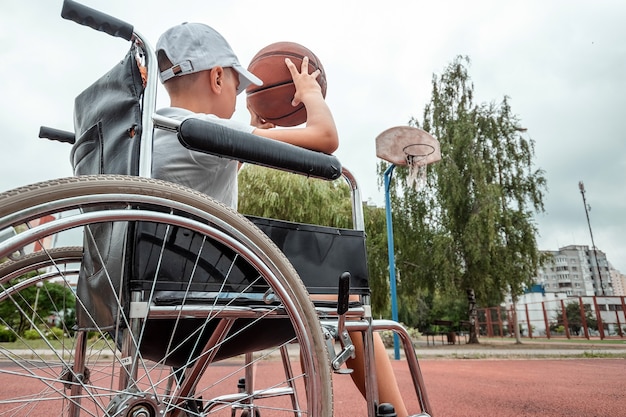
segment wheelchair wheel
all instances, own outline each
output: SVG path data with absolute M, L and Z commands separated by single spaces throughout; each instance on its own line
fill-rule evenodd
M 332 416 L 332 387 L 328 354 L 319 321 L 307 292 L 290 263 L 263 232 L 239 214 L 204 195 L 171 183 L 135 177 L 113 176 L 82 176 L 43 182 L 0 194 L 0 231 L 11 226 L 19 233 L 0 244 L 0 295 L 0 373 L 4 385 L 0 395 L 0 415 L 127 416 L 227 416 L 242 404 L 251 405 L 263 415 L 307 415 L 323 417 Z M 255 375 L 249 368 L 288 352 L 298 364 L 292 372 L 256 375 L 252 394 L 242 394 L 236 387 L 241 376 Z M 256 360 L 244 362 L 243 355 L 252 351 Z M 107 245 L 98 241 L 108 233 Z M 61 245 L 75 245 L 83 240 L 83 247 Z M 50 244 L 63 247 L 49 250 Z

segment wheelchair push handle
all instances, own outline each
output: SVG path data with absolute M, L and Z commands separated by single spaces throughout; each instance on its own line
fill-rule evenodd
M 40 126 L 39 138 L 50 139 L 48 140 L 53 140 L 65 143 L 74 144 L 75 142 L 75 133 L 44 126 Z
M 96 30 L 104 32 L 115 37 L 119 37 L 128 41 L 133 40 L 134 30 L 134 26 L 121 20 L 71 0 L 64 0 L 61 15 L 64 19 L 71 20 L 82 25 L 90 27 Z
M 334 180 L 340 177 L 342 173 L 341 163 L 335 156 L 302 148 L 294 145 L 231 129 L 218 124 L 198 119 L 191 118 L 183 120 L 178 127 L 178 137 L 181 144 L 189 149 L 234 159 L 309 176 L 329 180 Z
M 337 311 L 338 315 L 343 315 L 348 311 L 349 307 L 350 286 L 350 282 L 351 274 L 348 272 L 343 272 L 339 278 L 338 292 L 338 296 Z

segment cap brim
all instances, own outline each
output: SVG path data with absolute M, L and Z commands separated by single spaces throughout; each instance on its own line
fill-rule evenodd
M 239 86 L 237 90 L 237 94 L 238 94 L 246 90 L 247 87 L 252 84 L 259 86 L 263 85 L 263 81 L 257 77 L 249 71 L 240 65 L 234 65 L 233 68 L 239 73 L 240 77 L 240 81 Z

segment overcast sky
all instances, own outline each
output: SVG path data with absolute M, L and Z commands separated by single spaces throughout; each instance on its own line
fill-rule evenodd
M 506 94 L 527 135 L 536 142 L 536 166 L 546 171 L 549 190 L 545 199 L 546 213 L 537 216 L 540 249 L 553 250 L 571 244 L 592 245 L 578 182 L 584 181 L 595 243 L 617 269 L 626 272 L 626 171 L 626 24 L 626 1 L 558 1 L 530 0 L 519 2 L 477 0 L 473 1 L 319 1 L 307 3 L 288 1 L 166 1 L 86 0 L 82 2 L 131 23 L 154 45 L 161 32 L 183 21 L 201 21 L 214 27 L 226 37 L 245 66 L 258 50 L 275 41 L 297 41 L 314 51 L 326 68 L 328 83 L 327 100 L 335 116 L 340 135 L 340 147 L 336 154 L 359 181 L 364 198 L 382 206 L 384 198 L 376 179 L 375 136 L 391 126 L 406 125 L 411 117 L 421 118 L 425 104 L 429 101 L 433 74 L 440 74 L 457 55 L 468 55 L 471 60 L 469 72 L 475 87 L 476 103 L 500 101 Z M 71 175 L 68 145 L 37 139 L 40 124 L 72 131 L 73 98 L 125 54 L 128 43 L 60 18 L 61 0 L 31 1 L 3 1 L 0 23 L 0 90 L 4 102 L 0 120 L 3 131 L 0 155 L 0 191 L 37 181 Z M 235 118 L 248 121 L 243 94 Z M 161 89 L 159 105 L 168 104 Z

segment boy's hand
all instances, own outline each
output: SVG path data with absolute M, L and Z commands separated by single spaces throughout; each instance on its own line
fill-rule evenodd
M 250 125 L 260 129 L 271 129 L 275 127 L 275 124 L 268 122 L 260 117 L 251 109 L 249 105 L 247 105 L 248 111 L 250 112 L 251 118 Z
M 300 72 L 298 70 L 295 64 L 288 58 L 284 60 L 291 74 L 296 90 L 294 97 L 292 101 L 292 106 L 296 107 L 301 103 L 306 101 L 309 96 L 315 96 L 317 100 L 320 96 L 323 99 L 321 87 L 317 81 L 317 77 L 320 75 L 321 71 L 318 69 L 309 75 L 308 72 L 309 58 L 305 56 L 302 61 Z

